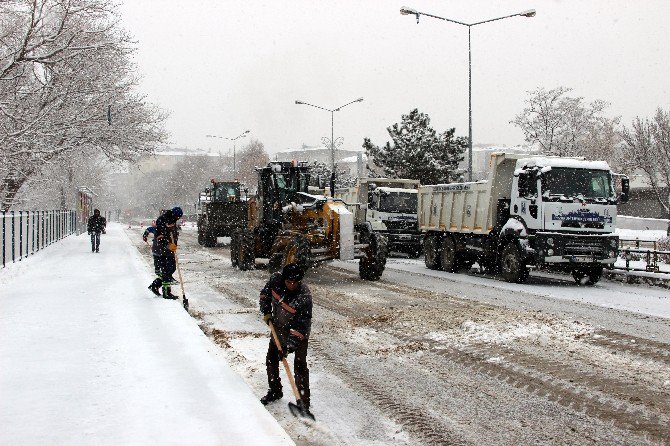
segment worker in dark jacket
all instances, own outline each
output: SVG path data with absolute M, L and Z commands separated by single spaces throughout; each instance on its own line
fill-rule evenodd
M 99 252 L 100 238 L 100 233 L 105 233 L 106 223 L 106 219 L 100 215 L 100 211 L 98 209 L 94 209 L 94 214 L 88 219 L 87 228 L 87 233 L 91 236 L 91 240 L 92 252 Z
M 307 360 L 308 341 L 311 329 L 312 307 L 312 297 L 308 286 L 302 282 L 304 272 L 297 264 L 288 264 L 283 268 L 282 272 L 273 274 L 260 293 L 260 309 L 265 322 L 272 321 L 281 344 L 283 355 L 295 352 L 294 363 L 294 371 L 296 384 L 305 408 L 309 410 L 310 400 L 309 375 Z M 281 380 L 279 374 L 279 363 L 282 357 L 271 335 L 266 358 L 266 364 L 269 387 L 267 394 L 261 399 L 261 403 L 265 405 L 283 397 Z
M 173 209 L 165 211 L 156 221 L 152 250 L 157 277 L 148 288 L 155 294 L 159 295 L 158 290 L 162 285 L 162 294 L 164 299 L 177 299 L 179 296 L 172 294 L 170 284 L 176 282 L 172 275 L 176 271 L 175 254 L 178 238 L 177 221 L 183 214 L 181 207 L 174 207 Z

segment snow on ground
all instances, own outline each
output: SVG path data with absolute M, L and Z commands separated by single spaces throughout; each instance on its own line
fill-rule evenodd
M 576 287 L 571 277 L 567 278 L 541 272 L 533 272 L 530 276 L 545 277 L 549 279 L 564 279 L 566 283 L 553 283 L 549 286 L 545 283 L 537 283 L 533 281 L 523 284 L 509 283 L 493 277 L 471 273 L 450 273 L 426 268 L 423 259 L 407 259 L 395 258 L 387 260 L 386 269 L 409 272 L 421 276 L 439 277 L 444 280 L 444 292 L 449 293 L 450 283 L 472 284 L 473 295 L 478 287 L 489 287 L 511 292 L 520 292 L 564 300 L 568 300 L 649 315 L 670 318 L 670 294 L 667 289 L 644 286 L 637 286 L 608 281 L 602 281 L 592 287 Z M 351 261 L 334 261 L 337 266 L 354 271 L 358 269 L 358 263 Z
M 178 302 L 153 297 L 146 288 L 152 278 L 150 271 L 119 225 L 111 223 L 102 238 L 100 254 L 91 253 L 87 235 L 71 236 L 20 262 L 0 271 L 0 396 L 0 444 L 99 444 L 103 445 L 156 444 L 225 444 L 277 445 L 294 443 L 238 375 L 233 372 L 215 345 L 206 337 Z

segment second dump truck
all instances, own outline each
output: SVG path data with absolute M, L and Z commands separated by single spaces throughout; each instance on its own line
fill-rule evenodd
M 425 263 L 428 268 L 454 272 L 461 268 L 469 268 L 475 261 L 490 271 L 499 272 L 507 281 L 521 283 L 527 280 L 530 267 L 569 271 L 579 284 L 593 284 L 600 280 L 604 267 L 612 267 L 618 256 L 618 237 L 615 232 L 618 201 L 626 201 L 628 192 L 628 179 L 622 176 L 620 196 L 615 191 L 613 174 L 605 161 L 587 161 L 581 158 L 544 157 L 515 154 L 495 153 L 491 155 L 489 177 L 484 181 L 423 186 L 419 188 L 418 213 L 419 228 L 425 236 L 424 245 Z
M 423 237 L 417 227 L 417 201 L 418 189 L 420 184 L 419 180 L 380 178 L 360 178 L 356 186 L 347 188 L 336 189 L 334 197 L 354 205 L 348 207 L 354 214 L 356 224 L 368 224 L 372 231 L 382 234 L 388 239 L 388 251 L 402 252 L 414 258 L 421 256 Z

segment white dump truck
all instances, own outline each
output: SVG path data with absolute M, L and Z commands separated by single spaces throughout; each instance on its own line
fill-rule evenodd
M 420 181 L 407 179 L 371 178 L 361 178 L 355 187 L 337 189 L 334 196 L 350 205 L 350 210 L 354 213 L 356 225 L 368 223 L 372 231 L 385 235 L 388 242 L 388 250 L 405 253 L 411 257 L 416 258 L 422 253 L 422 243 L 423 237 L 417 227 L 417 197 Z
M 618 237 L 615 232 L 618 201 L 626 201 L 628 193 L 628 177 L 621 176 L 621 194 L 615 192 L 614 175 L 605 161 L 587 161 L 582 158 L 545 157 L 517 154 L 495 153 L 491 155 L 489 178 L 484 181 L 423 186 L 419 188 L 418 213 L 419 228 L 425 236 L 424 245 L 425 264 L 429 268 L 454 272 L 461 268 L 470 268 L 475 261 L 488 270 L 501 273 L 507 281 L 521 283 L 527 279 L 530 267 L 569 271 L 579 284 L 594 284 L 599 280 L 605 267 L 612 267 L 618 255 Z

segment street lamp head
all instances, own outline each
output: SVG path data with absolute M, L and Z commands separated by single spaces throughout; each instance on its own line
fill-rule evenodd
M 401 15 L 415 15 L 416 17 L 417 25 L 419 22 L 420 13 L 416 10 L 415 9 L 403 6 L 400 10 Z
M 356 99 L 355 102 L 363 102 L 364 98 L 363 100 L 363 97 Z
M 243 134 L 247 134 L 250 133 L 250 130 L 246 130 Z
M 400 10 L 401 15 L 416 15 L 419 13 L 416 10 L 405 6 L 402 6 Z
M 303 104 L 305 103 L 299 100 L 297 100 L 296 99 L 295 104 Z
M 532 9 L 530 10 L 524 11 L 518 14 L 518 15 L 526 17 L 534 17 L 536 14 L 536 10 Z

